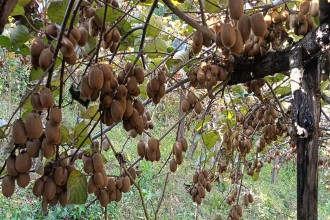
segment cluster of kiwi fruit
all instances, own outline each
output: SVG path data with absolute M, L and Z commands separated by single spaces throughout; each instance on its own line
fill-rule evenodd
M 139 156 L 146 159 L 148 161 L 154 162 L 155 161 L 159 161 L 161 157 L 160 147 L 159 142 L 160 141 L 154 138 L 150 138 L 148 141 L 148 146 L 142 141 L 140 141 L 137 145 L 137 151 Z
M 226 172 L 228 168 L 228 158 L 226 156 L 226 151 L 228 151 L 224 148 L 221 148 L 220 151 L 220 156 L 218 161 L 217 162 L 217 172 L 218 170 L 219 174 L 221 174 Z
M 165 83 L 166 81 L 166 73 L 165 69 L 161 68 L 157 71 L 156 77 L 155 75 L 147 84 L 147 94 L 150 99 L 152 99 L 152 101 L 154 104 L 158 104 L 163 96 L 165 95 L 166 91 Z
M 13 194 L 15 190 L 15 179 L 17 184 L 17 185 L 24 188 L 28 185 L 30 181 L 30 177 L 29 173 L 30 169 L 32 166 L 32 159 L 29 154 L 25 151 L 21 151 L 17 156 L 13 155 L 9 156 L 6 162 L 6 165 L 7 175 L 3 178 L 2 183 L 2 194 L 6 197 L 11 197 Z
M 117 47 L 119 42 L 121 38 L 121 35 L 119 31 L 116 27 L 112 27 L 111 26 L 107 27 L 103 36 L 103 39 L 101 44 L 105 50 L 110 48 L 110 52 L 112 52 L 113 53 Z
M 238 204 L 233 206 L 232 206 L 229 212 L 229 214 L 228 219 L 235 220 L 239 220 L 242 216 L 243 215 L 243 211 L 242 207 Z
M 191 69 L 189 73 L 190 86 L 198 88 L 211 88 L 216 85 L 218 81 L 224 81 L 227 79 L 228 73 L 227 68 L 224 66 L 219 66 L 215 64 L 207 63 L 202 63 L 200 67 L 196 67 Z
M 213 41 L 206 35 L 198 31 L 197 32 L 196 31 L 192 37 L 192 50 L 194 54 L 198 54 L 202 49 L 203 45 L 204 46 L 208 47 L 212 45 Z M 215 29 L 214 28 L 210 28 L 211 31 L 215 33 Z
M 206 191 L 209 192 L 210 192 L 212 187 L 211 182 L 211 176 L 207 170 L 205 169 L 203 169 L 198 172 L 196 171 L 193 176 L 193 186 L 189 189 L 189 193 L 192 197 L 193 201 L 197 203 L 199 205 L 201 204 L 206 195 Z
M 197 98 L 194 92 L 190 91 L 189 91 L 186 98 L 183 99 L 181 103 L 181 108 L 182 112 L 186 113 L 187 112 L 191 109 L 194 109 L 197 114 L 200 114 L 204 109 L 203 105 L 201 103 Z
M 238 197 L 238 187 L 235 185 L 233 185 L 233 188 L 227 196 L 225 202 L 229 205 L 230 205 L 236 201 Z
M 67 205 L 68 200 L 67 191 L 67 183 L 70 173 L 76 168 L 72 165 L 69 165 L 65 160 L 61 160 L 61 162 L 56 164 L 54 163 L 49 163 L 45 168 L 45 174 L 36 180 L 33 187 L 33 194 L 37 197 L 42 196 L 42 208 L 44 213 L 47 213 L 47 209 L 48 205 L 53 206 L 59 203 L 63 207 Z
M 318 17 L 319 13 L 318 1 L 312 1 L 304 0 L 300 5 L 299 12 L 300 13 L 296 14 L 291 13 L 285 25 L 288 30 L 293 30 L 296 35 L 302 35 L 304 36 L 311 31 L 312 31 L 317 28 L 313 18 L 314 17 Z
M 248 93 L 252 93 L 253 92 L 256 96 L 260 96 L 261 94 L 261 88 L 266 84 L 266 80 L 263 78 L 259 78 L 261 79 L 256 79 L 249 81 L 245 83 L 244 82 L 244 86 L 246 90 Z
M 186 139 L 183 137 L 182 137 L 178 139 L 179 140 L 174 142 L 172 149 L 173 157 L 169 162 L 170 171 L 172 172 L 176 172 L 177 168 L 177 166 L 182 164 L 183 162 L 184 157 L 183 156 L 183 152 L 186 152 L 188 148 L 188 144 Z

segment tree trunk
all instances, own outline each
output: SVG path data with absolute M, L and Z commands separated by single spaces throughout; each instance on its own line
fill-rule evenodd
M 320 117 L 320 73 L 318 70 L 318 63 L 317 59 L 309 60 L 307 64 L 303 62 L 302 48 L 298 47 L 294 47 L 290 55 L 291 83 L 292 94 L 293 98 L 292 103 L 292 111 L 293 139 L 294 137 L 297 149 L 297 220 L 317 220 L 317 204 L 318 178 L 317 174 L 318 154 L 319 123 Z

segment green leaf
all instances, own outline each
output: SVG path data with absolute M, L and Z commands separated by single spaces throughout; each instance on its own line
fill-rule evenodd
M 11 45 L 10 40 L 8 37 L 4 36 L 0 36 L 0 47 L 3 47 L 9 50 L 11 49 Z
M 257 172 L 254 172 L 254 173 L 252 177 L 253 181 L 257 181 L 259 178 L 259 174 L 261 173 Z
M 219 5 L 219 0 L 203 0 L 202 3 L 206 12 L 211 13 L 219 13 L 221 11 L 221 7 Z
M 162 29 L 164 29 L 164 26 L 162 18 L 159 16 L 154 15 L 151 19 L 149 24 L 147 28 L 147 35 L 153 37 L 157 37 Z M 153 26 L 150 26 L 151 25 Z
M 17 5 L 24 6 L 28 4 L 31 0 L 19 0 L 17 4 Z
M 62 0 L 60 1 L 52 1 L 49 6 L 48 9 L 47 14 L 50 20 L 55 23 L 60 24 L 61 24 L 65 15 L 67 6 L 68 6 L 69 0 Z M 70 19 L 68 20 L 71 20 L 71 16 L 70 14 Z M 77 18 L 76 16 L 75 21 Z
M 166 41 L 162 39 L 158 38 L 150 40 L 145 46 L 145 47 L 144 51 L 147 53 L 154 52 L 161 52 L 165 53 L 167 50 L 167 46 L 168 48 Z M 157 54 L 148 54 L 149 57 L 153 57 L 157 56 Z
M 23 15 L 24 15 L 25 12 L 23 7 L 24 6 L 17 4 L 13 10 L 10 15 L 12 16 Z
M 106 18 L 106 22 L 114 22 L 120 17 L 124 14 L 123 12 L 115 8 L 112 8 L 108 7 L 107 10 Z M 100 18 L 102 22 L 103 20 L 105 7 L 103 7 L 101 8 L 97 10 L 96 9 L 96 13 Z
M 212 131 L 208 133 L 203 135 L 204 142 L 208 150 L 212 149 L 217 142 L 218 141 L 220 140 L 220 136 L 216 131 Z
M 320 90 L 323 91 L 327 88 L 330 83 L 329 79 L 328 79 L 325 81 L 321 82 Z
M 6 136 L 3 130 L 0 128 L 0 139 L 4 139 Z
M 20 46 L 22 45 L 30 39 L 30 32 L 26 26 L 22 25 L 17 25 L 15 29 L 11 32 L 10 37 L 10 42 L 12 46 Z
M 197 130 L 195 131 L 199 131 L 210 121 L 211 117 L 209 114 L 208 116 L 206 116 L 204 120 L 202 120 L 197 124 L 195 129 Z
M 63 125 L 61 125 L 61 144 L 68 143 L 68 142 L 70 139 L 69 129 Z
M 74 170 L 70 173 L 67 184 L 67 188 L 68 204 L 85 204 L 85 203 L 87 199 L 87 177 L 77 170 Z

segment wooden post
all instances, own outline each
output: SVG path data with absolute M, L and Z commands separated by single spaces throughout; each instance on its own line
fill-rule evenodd
M 320 73 L 318 69 L 318 63 L 317 59 L 309 60 L 307 65 L 302 63 L 302 49 L 294 47 L 290 55 L 290 67 L 291 71 L 290 75 L 291 79 L 292 98 L 292 117 L 293 133 L 292 138 L 295 138 L 295 141 L 297 149 L 297 220 L 317 220 L 317 207 L 318 177 L 317 173 L 318 157 L 319 119 L 320 121 Z

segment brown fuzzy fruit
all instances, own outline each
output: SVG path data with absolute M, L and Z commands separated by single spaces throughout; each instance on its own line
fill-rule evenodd
M 93 161 L 91 157 L 83 156 L 83 170 L 88 174 L 93 173 L 94 171 Z
M 251 204 L 253 201 L 253 196 L 250 194 L 248 194 L 248 199 Z
M 239 29 L 235 28 L 235 34 L 236 38 L 235 45 L 232 47 L 230 49 L 233 54 L 238 55 L 238 56 L 242 54 L 243 52 L 244 43 L 240 32 Z
M 155 91 L 151 89 L 151 84 L 150 80 L 147 84 L 147 94 L 149 98 L 154 98 L 156 94 L 156 92 Z
M 108 180 L 107 189 L 109 193 L 114 192 L 116 189 L 116 182 L 114 178 L 113 177 L 109 177 Z
M 28 187 L 28 185 L 30 181 L 30 177 L 29 173 L 19 173 L 17 177 L 17 185 L 20 187 L 25 188 L 27 185 Z
M 148 149 L 152 152 L 153 152 L 157 150 L 158 147 L 159 149 L 159 142 L 158 140 L 154 138 L 150 138 L 148 141 Z
M 40 98 L 40 94 L 36 92 L 37 93 L 33 93 L 30 98 L 30 101 L 33 108 L 38 111 L 42 111 L 44 109 L 41 103 Z
M 48 26 L 47 24 L 45 31 L 47 39 L 51 41 L 55 39 L 56 37 L 57 39 L 58 32 L 57 28 L 55 24 L 49 24 Z
M 86 75 L 81 79 L 80 86 L 80 94 L 81 96 L 86 98 L 90 98 L 94 90 L 89 86 L 88 79 L 89 79 L 88 75 Z
M 176 172 L 177 168 L 177 162 L 173 159 L 171 159 L 169 164 L 170 168 L 171 173 L 172 172 Z
M 15 180 L 14 178 L 9 176 L 5 176 L 2 181 L 2 193 L 6 198 L 7 196 L 7 198 L 12 196 L 15 190 Z
M 251 27 L 254 34 L 258 37 L 262 37 L 265 33 L 267 30 L 267 25 L 262 14 L 263 13 L 256 12 L 258 13 L 253 14 L 250 19 Z
M 21 152 L 17 157 L 15 161 L 15 167 L 17 171 L 21 173 L 25 173 L 29 172 L 29 171 L 32 166 L 32 160 L 28 153 L 26 152 Z
M 39 57 L 39 56 L 44 49 L 45 47 L 44 43 L 41 38 L 37 37 L 35 37 L 31 42 L 31 51 L 30 49 L 31 56 Z
M 31 139 L 27 141 L 26 145 L 26 149 L 29 155 L 33 158 L 37 158 L 39 156 L 39 152 L 41 148 L 41 141 L 38 139 Z
M 40 178 L 38 178 L 35 182 L 33 186 L 33 190 L 32 190 L 34 195 L 37 197 L 40 197 L 42 195 L 44 187 L 44 181 Z
M 45 108 L 49 108 L 53 107 L 54 103 L 54 98 L 52 93 L 50 89 L 48 88 L 43 88 L 40 92 L 40 101 L 41 105 Z
M 112 40 L 113 42 L 118 43 L 121 37 L 120 33 L 116 27 L 113 31 Z
M 135 180 L 137 176 L 137 175 L 136 171 L 134 167 L 130 167 L 128 170 L 128 171 L 130 174 L 133 180 Z M 133 184 L 132 180 L 131 182 L 131 186 Z
M 181 142 L 177 141 L 173 144 L 173 154 L 176 155 L 181 155 L 182 153 L 182 147 Z
M 16 156 L 12 155 L 14 156 L 10 156 L 7 160 L 6 166 L 7 174 L 10 176 L 15 177 L 19 174 L 18 173 L 15 166 Z
M 140 141 L 137 146 L 137 150 L 138 154 L 140 157 L 144 157 L 146 154 L 146 150 L 144 142 Z
M 181 143 L 182 147 L 182 151 L 185 152 L 186 152 L 188 148 L 188 144 L 186 139 L 183 137 L 181 137 L 178 141 Z
M 250 16 L 246 14 L 243 14 L 240 18 L 238 24 L 238 28 L 241 34 L 243 42 L 245 42 L 250 38 L 251 32 Z
M 310 15 L 314 17 L 317 17 L 319 14 L 319 1 L 316 1 L 312 0 L 314 1 L 310 2 Z
M 127 83 L 127 87 L 128 93 L 134 93 L 136 90 L 138 86 L 138 83 L 136 77 L 132 76 L 130 77 L 128 77 Z
M 89 71 L 88 76 L 88 81 L 90 88 L 99 90 L 103 87 L 104 81 L 104 77 L 103 73 L 100 68 L 96 66 L 92 66 Z
M 48 200 L 51 200 L 55 198 L 56 193 L 56 189 L 57 187 L 53 179 L 48 177 L 44 184 L 43 197 L 44 198 Z
M 56 168 L 54 174 L 54 179 L 55 183 L 59 186 L 62 186 L 66 184 L 68 176 L 68 172 L 67 169 L 61 166 L 60 166 Z
M 193 44 L 196 48 L 197 49 L 198 49 L 200 50 L 196 53 L 200 52 L 201 49 L 203 45 L 203 34 L 201 32 L 197 31 L 196 34 L 195 32 L 192 38 Z
M 280 12 L 280 16 L 281 22 L 285 22 L 289 17 L 289 12 L 287 10 L 283 10 Z
M 111 105 L 111 115 L 114 122 L 118 122 L 122 120 L 124 114 L 124 110 L 122 106 L 120 101 L 114 100 Z
M 94 173 L 93 177 L 95 186 L 98 190 L 100 188 L 104 185 L 104 181 L 103 176 L 101 172 L 98 172 Z
M 77 53 L 73 53 L 73 55 L 69 57 L 64 57 L 65 62 L 69 65 L 74 65 L 76 62 L 78 58 L 77 55 Z
M 204 109 L 201 103 L 201 102 L 198 101 L 198 103 L 197 101 L 194 107 L 195 112 L 198 114 L 200 114 Z
M 100 202 L 101 206 L 105 207 L 109 204 L 110 200 L 109 197 L 109 193 L 105 190 L 103 190 L 105 189 L 101 190 L 98 198 Z
M 144 69 L 141 67 L 138 66 L 134 68 L 134 76 L 135 76 L 138 83 L 141 84 L 144 82 Z
M 18 119 L 14 121 L 12 131 L 12 137 L 14 141 L 15 144 L 24 144 L 27 140 L 27 136 L 24 123 L 21 119 Z
M 193 105 L 197 102 L 197 98 L 195 94 L 194 93 L 190 91 L 189 93 L 188 91 L 187 98 L 187 99 L 191 106 L 192 105 Z
M 113 73 L 113 71 L 110 65 L 108 64 L 102 64 L 101 63 L 100 68 L 103 73 L 104 78 L 104 82 L 109 81 L 110 81 L 114 78 Z
M 307 1 L 302 2 L 300 6 L 300 13 L 305 14 L 303 15 L 307 15 L 308 12 L 310 7 L 310 2 L 306 0 Z
M 244 0 L 229 0 L 228 3 L 229 13 L 231 18 L 235 20 L 241 19 L 240 18 L 243 14 L 244 10 L 243 8 L 244 4 Z
M 272 21 L 272 22 L 276 24 L 277 23 L 281 22 L 281 18 L 279 12 L 278 11 L 274 11 L 271 13 Z
M 49 118 L 52 123 L 55 124 L 59 124 L 62 120 L 62 112 L 60 108 L 56 107 L 52 107 L 50 110 L 49 114 Z
M 232 26 L 231 24 L 224 24 L 222 29 L 221 32 L 221 39 L 222 43 L 226 48 L 230 48 L 234 46 L 236 41 L 236 35 L 235 30 Z
M 60 49 L 62 54 L 63 54 L 64 57 L 70 57 L 74 54 L 75 50 L 73 43 L 71 42 L 69 38 L 65 37 L 64 37 L 62 41 Z
M 99 153 L 95 153 L 92 158 L 93 160 L 93 166 L 96 172 L 102 172 L 102 171 L 104 168 L 103 159 L 101 154 Z
M 54 145 L 48 143 L 48 142 L 47 138 L 44 138 L 42 142 L 42 144 L 43 154 L 45 158 L 49 158 L 53 156 L 55 152 L 54 147 Z
M 89 194 L 94 193 L 96 190 L 96 188 L 93 176 L 91 176 L 88 182 L 88 185 L 87 190 Z
M 77 42 L 80 47 L 82 47 L 86 45 L 88 38 L 88 31 L 85 27 L 81 26 L 80 28 L 79 26 L 80 36 L 81 36 L 78 42 Z
M 25 125 L 25 129 L 27 132 L 27 137 L 32 138 L 37 138 L 41 137 L 41 136 L 43 132 L 43 127 L 40 115 L 38 113 L 34 113 L 33 112 L 29 113 L 26 119 Z
M 189 101 L 186 99 L 184 99 L 181 103 L 181 108 L 184 113 L 188 112 L 191 106 L 190 105 Z
M 40 54 L 39 59 L 39 66 L 44 70 L 48 69 L 50 66 L 52 62 L 53 53 L 49 47 L 44 49 L 43 49 Z
M 45 134 L 48 141 L 48 143 L 53 144 L 55 145 L 60 143 L 61 139 L 61 133 L 60 126 L 58 125 L 53 125 L 51 121 L 49 119 L 46 123 L 45 130 Z
M 126 176 L 122 178 L 122 183 L 121 192 L 125 193 L 129 192 L 130 187 L 131 183 L 130 178 L 127 176 Z

